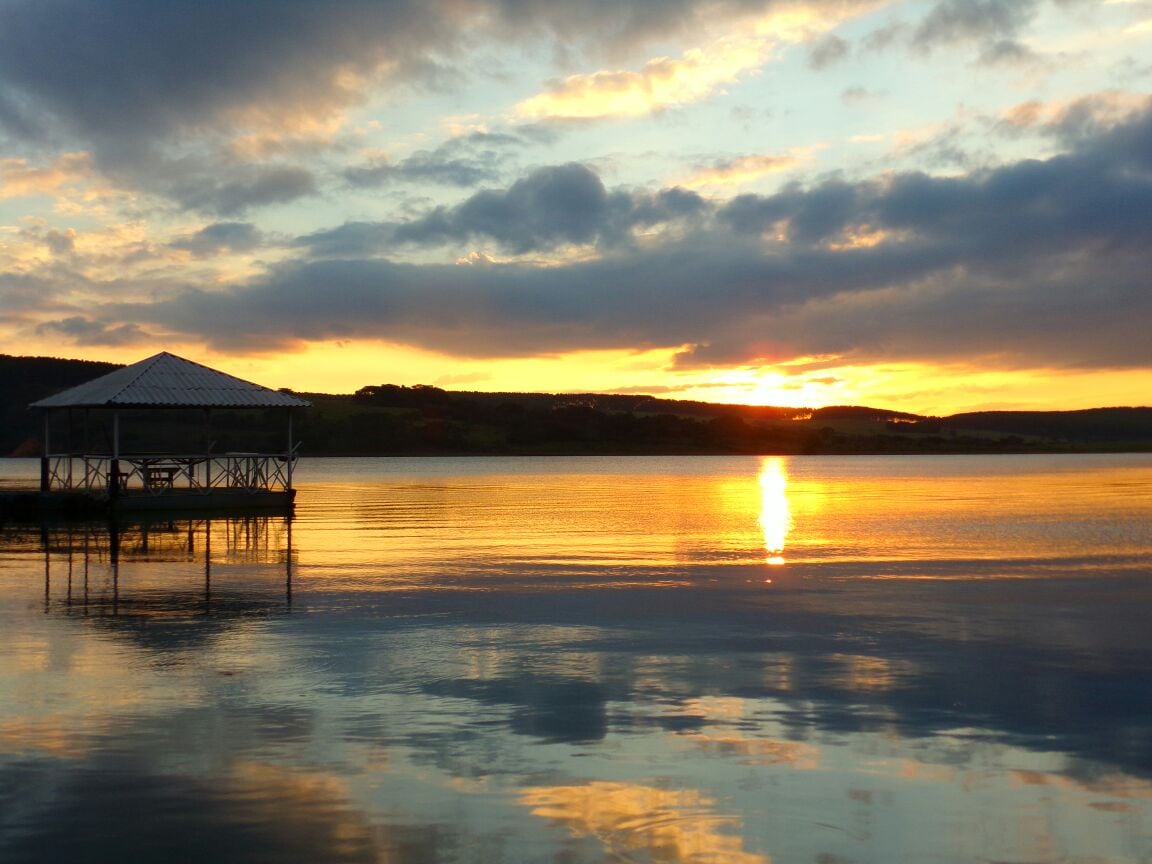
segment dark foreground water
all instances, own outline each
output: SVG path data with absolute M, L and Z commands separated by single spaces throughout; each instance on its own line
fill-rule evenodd
M 691 863 L 1152 862 L 1152 456 L 1057 457 L 311 460 L 302 464 L 296 519 L 252 519 L 0 528 L 0 862 L 676 862 Z M 0 477 L 35 476 L 35 463 L 0 462 Z

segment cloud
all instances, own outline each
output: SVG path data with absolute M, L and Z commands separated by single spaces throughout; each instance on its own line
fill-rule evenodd
M 629 55 L 650 41 L 697 33 L 720 22 L 747 28 L 749 20 L 764 15 L 767 10 L 789 6 L 777 0 L 601 0 L 539 0 L 529 3 L 517 0 L 488 4 L 495 26 L 521 40 L 538 41 L 542 36 L 564 44 L 583 43 L 584 52 L 602 57 L 613 58 Z
M 1144 113 L 1152 110 L 1152 95 L 1119 91 L 1102 91 L 1073 99 L 1049 102 L 1032 100 L 1012 106 L 1002 112 L 997 125 L 1000 131 L 1010 133 L 1033 132 L 1051 136 L 1070 146 L 1089 141 L 1119 125 L 1131 122 Z
M 863 362 L 997 358 L 997 362 L 1072 367 L 1148 367 L 1147 321 L 1152 319 L 1152 294 L 1146 288 L 1152 255 L 1152 106 L 1069 144 L 1067 153 L 948 176 L 904 171 L 856 181 L 833 177 L 808 186 L 793 183 L 776 193 L 713 201 L 689 190 L 611 190 L 591 168 L 573 164 L 539 169 L 503 190 L 484 190 L 452 208 L 436 208 L 409 222 L 350 225 L 300 239 L 300 259 L 283 262 L 227 292 L 185 289 L 157 302 L 108 302 L 90 309 L 90 322 L 111 328 L 128 323 L 202 339 L 218 348 L 241 351 L 272 350 L 320 339 L 381 339 L 465 357 L 533 356 L 589 349 L 687 347 L 680 365 L 776 361 L 799 357 L 841 357 Z M 401 239 L 410 244 L 443 245 L 466 253 L 476 241 L 491 241 L 519 255 L 580 243 L 596 253 L 550 261 L 489 261 L 482 266 L 404 263 L 387 258 Z
M 841 94 L 841 100 L 847 105 L 858 105 L 882 98 L 883 94 L 872 91 L 860 86 L 852 86 L 844 90 Z
M 514 115 L 525 120 L 593 120 L 614 117 L 637 117 L 705 99 L 721 86 L 736 81 L 741 74 L 760 67 L 767 60 L 773 46 L 767 40 L 731 40 L 727 45 L 715 45 L 707 50 L 693 50 L 676 59 L 663 57 L 649 61 L 638 71 L 605 71 L 573 76 L 552 83 L 546 91 L 516 105 Z
M 228 123 L 229 115 L 252 110 L 254 106 L 278 106 L 290 111 L 324 115 L 361 97 L 364 83 L 381 76 L 417 75 L 425 63 L 422 50 L 452 41 L 450 24 L 440 22 L 438 5 L 401 2 L 350 2 L 331 9 L 300 0 L 251 0 L 240 5 L 223 0 L 205 0 L 195 3 L 139 3 L 132 0 L 108 0 L 94 5 L 83 0 L 45 0 L 34 3 L 5 3 L 5 26 L 0 33 L 0 79 L 10 104 L 20 101 L 43 112 L 65 130 L 96 140 L 121 140 L 128 134 L 155 138 L 208 123 Z
M 265 242 L 262 234 L 252 223 L 222 222 L 208 225 L 194 233 L 174 240 L 169 244 L 171 248 L 191 253 L 197 257 L 208 257 L 224 253 L 248 252 L 259 247 Z
M 391 161 L 386 156 L 378 155 L 361 164 L 345 168 L 341 174 L 352 187 L 371 188 L 395 182 L 422 182 L 461 187 L 470 187 L 499 179 L 501 167 L 509 158 L 509 150 L 524 146 L 524 139 L 506 133 L 475 132 L 451 139 L 433 150 L 420 151 L 398 161 Z
M 65 134 L 94 143 L 102 154 L 111 143 L 142 139 L 151 142 L 214 130 L 314 131 L 379 88 L 414 82 L 434 84 L 459 75 L 485 40 L 536 45 L 543 36 L 576 51 L 618 56 L 633 52 L 651 40 L 697 32 L 703 23 L 742 22 L 780 4 L 767 0 L 547 0 L 527 4 L 519 0 L 350 0 L 334 5 L 302 0 L 201 0 L 195 3 L 65 0 L 3 0 L 4 27 L 0 31 L 0 120 L 10 133 L 32 141 Z
M 813 42 L 809 47 L 808 62 L 813 69 L 820 70 L 832 65 L 848 56 L 851 52 L 851 47 L 846 40 L 834 34 L 829 34 Z
M 558 267 L 540 267 L 524 264 L 491 264 L 483 267 L 401 264 L 385 260 L 346 260 L 318 261 L 278 267 L 266 280 L 227 295 L 192 290 L 161 304 L 118 304 L 105 312 L 121 319 L 145 321 L 207 336 L 214 344 L 234 350 L 282 347 L 306 340 L 338 338 L 384 338 L 464 356 L 507 357 L 593 348 L 688 342 L 701 326 L 718 326 L 732 311 L 697 287 L 712 283 L 724 290 L 744 278 L 754 277 L 758 256 L 748 243 L 743 254 L 703 247 L 644 252 Z M 256 315 L 242 324 L 237 316 Z
M 979 62 L 984 65 L 995 65 L 1018 66 L 1034 64 L 1041 61 L 1039 57 L 1029 46 L 1013 39 L 1001 39 L 989 45 L 980 55 Z
M 808 244 L 817 243 L 843 231 L 855 215 L 859 187 L 840 180 L 830 180 L 813 189 L 805 189 L 798 184 L 791 184 L 782 192 L 772 196 L 742 195 L 732 200 L 719 211 L 718 218 L 738 233 L 758 235 L 771 231 L 782 231 L 789 243 Z
M 281 205 L 315 194 L 323 176 L 290 160 L 346 146 L 340 135 L 348 111 L 405 85 L 436 88 L 475 75 L 475 67 L 494 46 L 551 39 L 572 56 L 626 56 L 652 41 L 694 32 L 703 20 L 718 27 L 762 14 L 773 0 L 587 0 L 581 2 L 502 0 L 355 0 L 327 6 L 304 0 L 205 0 L 195 3 L 65 0 L 2 0 L 4 26 L 0 30 L 0 134 L 45 153 L 87 152 L 93 169 L 128 193 L 143 192 L 200 213 L 232 217 L 258 207 Z M 485 154 L 478 138 L 454 157 L 444 148 L 389 163 L 377 159 L 345 170 L 345 181 L 366 187 L 398 179 L 468 187 L 497 179 L 494 163 L 485 159 L 506 144 L 489 137 Z M 655 61 L 642 75 L 668 98 L 694 98 L 760 61 L 733 56 L 751 50 L 738 39 L 713 56 L 698 53 L 680 61 Z
M 304 168 L 292 166 L 279 166 L 236 170 L 214 182 L 197 173 L 167 184 L 170 195 L 188 209 L 225 216 L 237 216 L 254 207 L 287 203 L 318 193 L 315 176 Z
M 548 251 L 567 246 L 594 245 L 609 247 L 633 242 L 634 231 L 690 221 L 703 214 L 708 207 L 702 197 L 686 189 L 671 188 L 652 194 L 620 190 L 609 192 L 593 169 L 577 163 L 540 168 L 503 190 L 482 190 L 454 207 L 438 207 L 419 218 L 400 223 L 352 223 L 299 238 L 296 244 L 310 248 L 313 253 L 330 257 L 378 253 L 406 245 L 430 247 L 469 242 L 493 242 L 514 255 Z
M 77 345 L 111 347 L 128 345 L 146 341 L 151 337 L 134 323 L 118 324 L 114 325 L 96 322 L 83 316 L 73 316 L 64 319 L 42 323 L 36 327 L 36 332 L 41 336 L 62 337 Z
M 763 66 L 781 45 L 805 41 L 861 11 L 863 4 L 846 2 L 821 5 L 774 5 L 757 20 L 740 24 L 733 32 L 677 56 L 652 58 L 638 70 L 605 70 L 571 76 L 552 82 L 545 91 L 519 103 L 512 111 L 517 118 L 530 121 L 584 121 L 618 117 L 637 117 L 700 101 Z M 835 51 L 836 37 L 829 37 L 823 52 Z
M 92 178 L 92 167 L 90 154 L 83 152 L 64 153 L 47 166 L 36 166 L 23 158 L 0 158 L 0 198 L 27 197 L 54 193 L 62 187 L 89 182 Z
M 709 166 L 700 168 L 684 181 L 683 185 L 690 188 L 735 185 L 754 181 L 769 175 L 789 170 L 810 159 L 810 153 L 798 152 L 777 155 L 761 154 L 753 154 L 715 162 Z
M 394 223 L 382 222 L 347 222 L 339 227 L 320 231 L 297 238 L 294 242 L 295 246 L 307 248 L 311 255 L 320 257 L 351 258 L 376 255 L 389 248 L 392 243 L 395 227 Z
M 938 0 L 918 22 L 913 24 L 898 20 L 891 21 L 868 34 L 862 41 L 864 48 L 871 51 L 884 51 L 894 46 L 906 46 L 922 53 L 930 53 L 938 49 L 965 43 L 973 44 L 981 49 L 976 63 L 987 66 L 1038 66 L 1044 59 L 1018 38 L 1034 20 L 1045 0 Z
M 1039 5 L 1039 0 L 940 0 L 921 21 L 910 36 L 913 46 L 926 51 L 941 45 L 964 41 L 994 41 L 1013 38 L 1032 20 Z

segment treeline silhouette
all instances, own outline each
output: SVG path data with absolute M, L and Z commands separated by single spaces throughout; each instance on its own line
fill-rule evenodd
M 937 418 L 862 406 L 838 406 L 816 409 L 731 405 L 633 395 L 458 392 L 425 385 L 380 384 L 363 387 L 351 395 L 301 394 L 313 402 L 313 409 L 297 412 L 294 429 L 306 455 L 569 454 L 849 454 L 1047 452 L 1099 450 L 1152 451 L 1152 408 L 1110 408 L 1063 412 L 980 412 Z M 0 454 L 34 455 L 39 452 L 39 419 L 27 404 L 117 368 L 112 363 L 0 356 Z M 239 428 L 255 425 L 258 418 L 247 414 L 236 419 Z M 216 435 L 219 448 L 230 443 Z
M 32 402 L 111 372 L 120 366 L 111 363 L 41 357 L 18 357 L 0 354 L 0 455 L 31 455 L 38 454 L 42 432 L 39 418 L 26 407 Z

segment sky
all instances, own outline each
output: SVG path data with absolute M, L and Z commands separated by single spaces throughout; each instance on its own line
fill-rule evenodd
M 1147 0 L 801 0 L 339 0 L 100 0 L 0 0 L 0 353 L 133 362 L 163 349 L 270 386 L 343 394 L 371 384 L 428 384 L 456 390 L 644 393 L 671 398 L 798 406 L 864 404 L 930 414 L 989 409 L 1050 409 L 1152 404 L 1152 3 Z

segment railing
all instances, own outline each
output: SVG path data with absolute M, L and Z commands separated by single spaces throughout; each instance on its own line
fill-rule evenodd
M 161 495 L 176 491 L 186 494 L 205 494 L 218 490 L 245 492 L 281 491 L 291 489 L 291 469 L 297 457 L 296 447 L 291 453 L 228 453 L 217 455 L 192 455 L 121 456 L 117 460 L 107 455 L 77 454 L 56 454 L 48 457 L 48 491 L 80 491 L 138 495 Z

